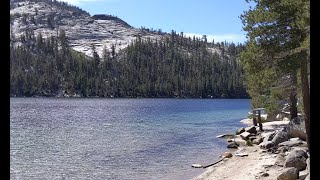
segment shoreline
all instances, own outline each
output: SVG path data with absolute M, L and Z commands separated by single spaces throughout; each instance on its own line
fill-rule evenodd
M 225 152 L 230 152 L 233 156 L 229 158 L 225 158 L 220 162 L 210 167 L 206 168 L 207 169 L 205 172 L 194 178 L 192 180 L 251 180 L 261 179 L 266 180 L 272 180 L 277 179 L 280 174 L 284 171 L 285 167 L 277 165 L 278 154 L 273 153 L 261 148 L 259 145 L 253 144 L 253 146 L 241 145 L 236 149 L 229 149 Z M 263 131 L 260 135 L 264 136 L 267 134 L 281 129 L 289 123 L 289 121 L 272 121 L 263 123 Z M 251 119 L 246 118 L 239 121 L 244 124 L 244 128 L 251 126 L 253 124 Z M 246 153 L 247 155 L 242 157 L 234 155 L 237 151 L 242 153 Z M 306 170 L 300 172 L 306 173 Z

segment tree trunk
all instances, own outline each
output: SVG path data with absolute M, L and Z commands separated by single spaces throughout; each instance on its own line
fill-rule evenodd
M 262 131 L 263 131 L 262 123 L 261 118 L 261 113 L 259 109 L 258 114 L 258 118 L 259 130 Z
M 302 92 L 303 100 L 305 119 L 305 125 L 307 137 L 307 142 L 309 150 L 310 150 L 310 96 L 309 89 L 308 70 L 308 55 L 305 51 L 301 62 L 301 74 Z

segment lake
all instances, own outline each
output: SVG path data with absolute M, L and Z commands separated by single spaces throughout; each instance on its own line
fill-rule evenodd
M 97 179 L 101 180 L 110 179 L 192 179 L 205 171 L 205 169 L 192 168 L 190 164 L 199 163 L 205 165 L 210 164 L 219 159 L 218 155 L 226 151 L 227 142 L 223 139 L 216 138 L 217 135 L 225 133 L 233 133 L 243 126 L 239 121 L 247 117 L 247 113 L 250 109 L 250 100 L 246 99 L 127 99 L 93 98 L 10 98 L 10 179 Z

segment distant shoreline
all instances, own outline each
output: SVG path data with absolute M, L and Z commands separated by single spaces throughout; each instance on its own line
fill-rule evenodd
M 227 98 L 214 98 L 206 97 L 208 98 L 196 97 L 169 97 L 171 96 L 165 97 L 97 97 L 93 96 L 87 97 L 79 96 L 81 97 L 73 96 L 68 96 L 70 97 L 64 96 L 10 96 L 10 98 L 67 98 L 65 99 L 69 98 L 71 99 L 76 98 L 74 99 L 79 98 L 87 99 L 94 98 L 113 99 L 252 99 L 250 98 L 245 97 Z

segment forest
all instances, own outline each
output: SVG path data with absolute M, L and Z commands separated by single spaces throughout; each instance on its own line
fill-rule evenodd
M 64 30 L 59 30 L 58 36 L 44 38 L 41 33 L 36 35 L 32 30 L 28 30 L 22 35 L 16 38 L 12 33 L 10 43 L 10 96 L 15 97 L 47 96 L 100 97 L 169 97 L 192 98 L 249 98 L 245 86 L 242 66 L 239 59 L 240 52 L 244 49 L 245 45 L 223 42 L 207 42 L 205 34 L 202 38 L 196 37 L 187 37 L 174 31 L 158 40 L 154 40 L 138 37 L 126 48 L 116 53 L 114 44 L 109 51 L 105 46 L 103 53 L 99 56 L 93 44 L 91 49 L 92 57 L 87 56 L 80 52 L 74 51 L 70 46 Z

